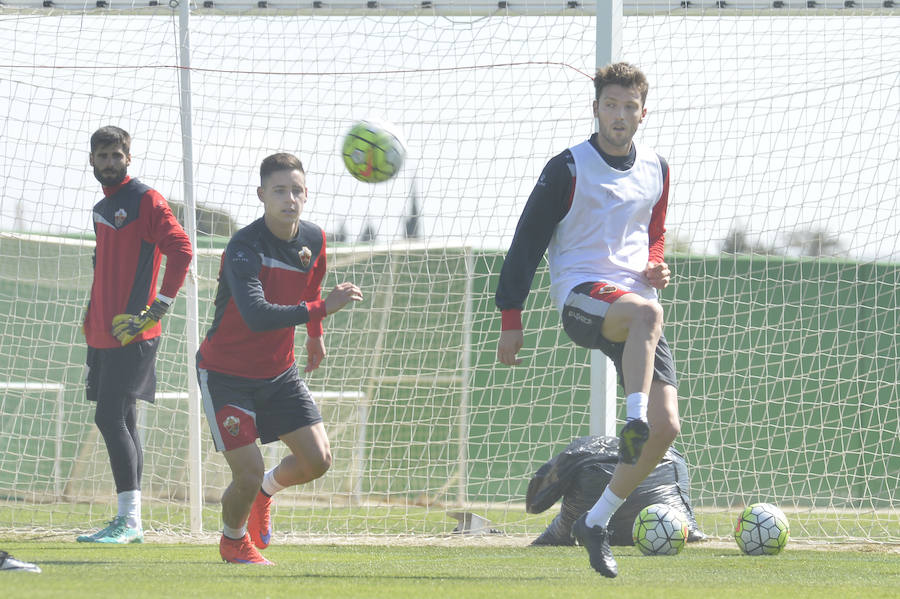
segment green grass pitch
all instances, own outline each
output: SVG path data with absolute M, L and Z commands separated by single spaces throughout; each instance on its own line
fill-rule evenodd
M 273 545 L 264 553 L 277 564 L 271 567 L 232 565 L 221 562 L 215 544 L 156 544 L 121 546 L 82 545 L 69 541 L 17 540 L 4 535 L 0 547 L 43 568 L 43 573 L 0 572 L 0 588 L 4 597 L 244 597 L 389 598 L 537 598 L 614 597 L 618 599 L 741 597 L 776 599 L 877 597 L 896 597 L 900 584 L 900 554 L 893 548 L 868 547 L 865 551 L 789 549 L 775 557 L 748 557 L 723 543 L 692 545 L 673 557 L 644 557 L 634 548 L 614 547 L 621 573 L 617 579 L 606 579 L 589 569 L 586 552 L 580 547 L 477 546 L 472 538 L 463 546 L 347 545 Z

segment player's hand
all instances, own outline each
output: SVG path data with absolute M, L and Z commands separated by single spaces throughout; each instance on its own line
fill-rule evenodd
M 364 298 L 361 291 L 354 283 L 345 282 L 335 286 L 325 299 L 325 304 L 326 314 L 331 314 L 340 310 L 352 301 L 360 301 Z
M 650 261 L 647 265 L 643 273 L 650 285 L 657 289 L 663 289 L 669 285 L 671 273 L 666 263 L 662 262 L 659 263 Z
M 511 366 L 521 364 L 521 359 L 516 358 L 516 355 L 522 347 L 524 343 L 524 335 L 522 330 L 518 329 L 501 331 L 500 338 L 498 343 L 497 354 L 498 360 L 502 363 Z
M 322 361 L 326 355 L 326 352 L 323 337 L 307 337 L 306 345 L 307 355 L 307 363 L 304 372 L 309 373 L 318 368 Z
M 157 299 L 149 306 L 136 315 L 132 314 L 121 314 L 117 315 L 113 318 L 111 334 L 124 346 L 131 342 L 134 338 L 143 332 L 155 326 L 168 310 L 169 305 Z

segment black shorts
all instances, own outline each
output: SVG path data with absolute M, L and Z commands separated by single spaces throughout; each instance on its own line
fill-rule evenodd
M 620 384 L 624 386 L 622 366 L 622 358 L 625 342 L 611 342 L 602 335 L 601 331 L 607 309 L 614 301 L 629 291 L 622 290 L 604 282 L 580 284 L 571 291 L 562 310 L 562 324 L 567 334 L 577 345 L 590 349 L 599 349 L 612 360 L 616 368 Z M 665 336 L 661 335 L 656 348 L 653 375 L 653 379 L 678 387 L 673 357 Z
M 263 444 L 269 443 L 290 432 L 322 421 L 321 414 L 297 368 L 295 364 L 283 373 L 273 378 L 255 379 L 234 376 L 197 368 L 204 411 L 211 431 L 216 451 L 224 451 L 234 449 L 254 443 L 258 437 Z
M 160 337 L 157 337 L 143 341 L 132 343 L 120 348 L 95 348 L 88 346 L 86 361 L 86 370 L 85 383 L 87 400 L 96 402 L 101 398 L 111 397 L 116 400 L 127 399 L 142 399 L 152 403 L 155 399 L 156 381 L 155 360 Z

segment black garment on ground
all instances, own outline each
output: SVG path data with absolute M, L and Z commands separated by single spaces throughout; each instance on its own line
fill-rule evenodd
M 562 452 L 543 465 L 530 481 L 526 498 L 526 512 L 539 514 L 549 508 L 561 497 L 562 503 L 560 512 L 541 535 L 533 541 L 532 545 L 571 545 L 575 542 L 570 530 L 576 519 L 594 505 L 609 482 L 618 461 L 618 438 L 605 436 L 587 436 L 576 439 Z M 689 532 L 688 543 L 705 539 L 695 519 L 690 500 L 690 483 L 685 458 L 676 450 L 670 447 L 661 462 L 627 499 L 609 521 L 610 545 L 633 546 L 632 529 L 634 520 L 642 508 L 655 503 L 661 503 L 678 509 L 686 515 Z

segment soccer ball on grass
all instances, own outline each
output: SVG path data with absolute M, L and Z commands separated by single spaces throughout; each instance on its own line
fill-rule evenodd
M 633 528 L 633 539 L 634 543 L 644 555 L 676 555 L 683 549 L 688 536 L 688 529 L 685 516 L 676 509 L 664 504 L 657 503 L 648 506 L 641 510 L 635 520 Z
M 342 155 L 345 166 L 353 177 L 363 182 L 374 183 L 386 181 L 395 176 L 402 166 L 406 155 L 405 145 L 392 125 L 374 120 L 363 120 L 355 123 L 345 135 L 342 145 Z
M 767 503 L 756 503 L 748 506 L 741 513 L 737 520 L 734 533 L 735 541 L 743 552 L 749 555 L 775 555 L 781 552 L 786 545 L 789 537 L 789 523 L 781 509 L 774 505 Z

